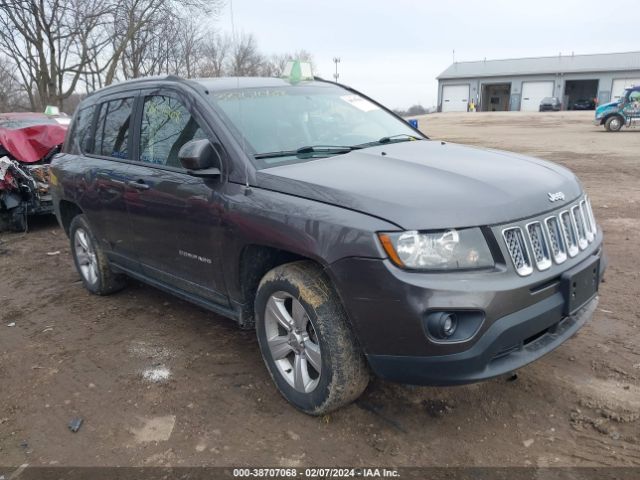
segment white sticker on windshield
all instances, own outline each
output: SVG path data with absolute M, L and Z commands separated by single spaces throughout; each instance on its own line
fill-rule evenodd
M 381 109 L 377 105 L 363 98 L 356 95 L 346 95 L 340 97 L 341 99 L 362 111 L 367 112 Z

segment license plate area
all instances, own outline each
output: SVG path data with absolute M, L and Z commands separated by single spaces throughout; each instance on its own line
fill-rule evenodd
M 599 278 L 599 258 L 594 256 L 586 265 L 582 264 L 564 273 L 561 278 L 561 287 L 565 301 L 563 314 L 567 315 L 572 314 L 590 300 L 598 292 Z

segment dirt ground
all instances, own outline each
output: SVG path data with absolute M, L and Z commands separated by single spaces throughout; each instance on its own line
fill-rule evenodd
M 579 175 L 591 197 L 596 217 L 603 228 L 610 263 L 596 316 L 577 335 L 553 353 L 518 372 L 517 379 L 502 378 L 470 386 L 446 388 L 415 388 L 374 380 L 359 402 L 323 418 L 311 418 L 294 410 L 277 393 L 262 362 L 254 334 L 238 330 L 231 322 L 136 282 L 117 295 L 96 298 L 84 290 L 73 267 L 67 239 L 52 218 L 33 221 L 29 234 L 0 234 L 0 465 L 122 466 L 167 465 L 347 466 L 565 466 L 640 465 L 640 323 L 638 303 L 640 296 L 640 204 L 640 130 L 611 134 L 591 125 L 592 112 L 542 113 L 437 114 L 419 118 L 421 128 L 433 138 L 533 154 L 566 165 Z M 85 419 L 78 433 L 71 433 L 66 424 L 75 416 Z

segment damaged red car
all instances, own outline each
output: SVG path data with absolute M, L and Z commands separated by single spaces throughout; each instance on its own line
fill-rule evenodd
M 49 168 L 52 157 L 59 151 L 66 135 L 67 125 L 52 116 L 38 113 L 0 113 L 0 230 L 26 231 L 27 227 L 27 219 L 29 215 L 48 214 L 54 212 L 49 191 Z

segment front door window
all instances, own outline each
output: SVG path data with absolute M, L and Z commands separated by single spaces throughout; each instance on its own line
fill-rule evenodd
M 178 99 L 167 96 L 157 95 L 145 98 L 142 117 L 140 147 L 140 161 L 160 165 L 175 167 L 181 167 L 178 157 L 179 150 L 187 141 L 207 138 L 195 119 Z

